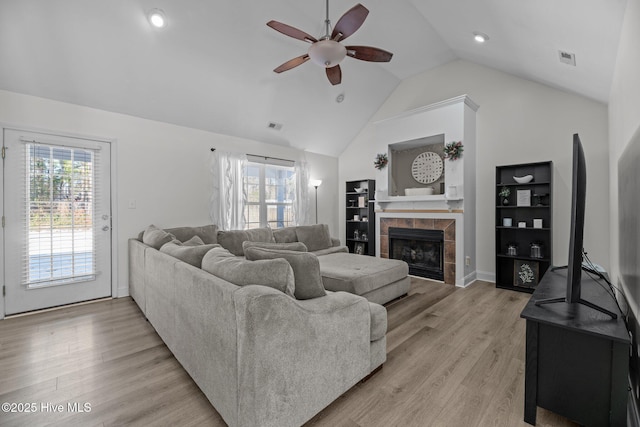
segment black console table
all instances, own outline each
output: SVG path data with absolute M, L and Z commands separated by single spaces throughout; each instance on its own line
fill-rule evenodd
M 629 351 L 630 341 L 622 316 L 611 295 L 583 271 L 581 292 L 582 298 L 618 314 L 618 319 L 612 319 L 608 316 L 584 305 L 560 303 L 536 306 L 534 301 L 549 298 L 563 297 L 566 291 L 566 270 L 547 271 L 520 316 L 526 320 L 526 356 L 524 421 L 535 426 L 537 405 L 587 426 L 626 426 L 627 414 Z

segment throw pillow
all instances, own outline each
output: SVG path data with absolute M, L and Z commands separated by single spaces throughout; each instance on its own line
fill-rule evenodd
M 246 249 L 245 253 L 246 259 L 255 261 L 262 260 L 284 258 L 292 267 L 295 280 L 295 297 L 300 300 L 311 299 L 327 295 L 322 282 L 319 263 L 317 256 L 308 252 L 302 252 L 251 247 Z
M 163 245 L 171 241 L 175 238 L 172 234 L 168 233 L 152 224 L 143 232 L 142 242 L 156 249 L 160 249 Z
M 201 226 L 197 227 L 180 227 L 168 229 L 164 230 L 172 234 L 179 240 L 184 242 L 188 240 L 194 236 L 198 236 L 206 244 L 213 244 L 217 243 L 217 235 L 218 229 L 217 225 L 212 224 L 212 225 Z
M 241 230 L 219 231 L 217 235 L 218 243 L 233 254 L 237 256 L 243 256 L 244 252 L 242 246 L 243 241 L 264 242 L 274 242 L 272 230 L 269 228 L 255 228 L 257 229 Z
M 220 245 L 215 244 L 191 246 L 185 245 L 180 245 L 172 241 L 165 244 L 160 248 L 160 252 L 170 255 L 196 267 L 201 268 L 202 260 L 206 253 L 210 250 L 214 248 L 220 247 Z
M 295 284 L 293 270 L 289 263 L 283 259 L 272 259 L 260 261 L 249 261 L 236 256 L 231 253 L 227 250 L 221 247 L 217 247 L 210 250 L 204 257 L 202 261 L 202 269 L 216 276 L 239 286 L 254 285 L 259 285 L 271 287 L 293 297 Z
M 301 226 L 296 227 L 297 240 L 305 244 L 310 252 L 328 248 L 332 246 L 331 238 L 328 226 L 327 224 L 317 224 L 319 225 Z
M 196 246 L 203 245 L 206 243 L 198 236 L 196 235 L 191 238 L 185 241 L 180 243 L 180 245 L 187 246 Z
M 275 242 L 280 243 L 290 243 L 298 241 L 296 233 L 296 227 L 284 227 L 286 228 L 277 229 L 273 230 L 273 235 Z
M 307 252 L 307 247 L 302 242 L 282 243 L 260 242 L 256 242 L 246 241 L 242 243 L 244 253 L 246 253 L 247 248 L 252 247 L 281 250 L 286 250 L 302 252 Z

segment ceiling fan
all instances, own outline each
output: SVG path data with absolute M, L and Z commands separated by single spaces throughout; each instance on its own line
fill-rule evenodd
M 288 36 L 311 44 L 307 53 L 286 62 L 273 70 L 278 74 L 303 64 L 310 59 L 316 64 L 326 68 L 326 75 L 333 86 L 341 83 L 342 73 L 339 63 L 347 56 L 364 61 L 377 62 L 389 62 L 394 54 L 378 48 L 366 46 L 345 46 L 340 43 L 359 29 L 370 11 L 361 4 L 358 4 L 346 12 L 338 21 L 331 32 L 331 23 L 329 19 L 329 1 L 326 0 L 325 34 L 318 39 L 294 27 L 272 20 L 267 23 L 268 26 Z

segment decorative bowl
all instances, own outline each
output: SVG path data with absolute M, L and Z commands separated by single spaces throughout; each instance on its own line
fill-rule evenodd
M 362 193 L 367 189 L 363 187 L 356 187 L 358 188 L 354 188 L 355 192 L 360 193 Z
M 513 178 L 517 183 L 521 184 L 525 184 L 531 182 L 533 179 L 533 175 L 525 175 L 527 176 L 519 177 L 513 176 Z
M 405 196 L 412 196 L 429 195 L 433 195 L 434 191 L 433 187 L 421 187 L 419 188 L 406 188 L 405 191 Z

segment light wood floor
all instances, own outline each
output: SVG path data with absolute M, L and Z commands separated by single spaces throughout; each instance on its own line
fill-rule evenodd
M 456 289 L 448 285 L 415 279 L 409 296 L 389 305 L 388 359 L 383 369 L 367 381 L 357 385 L 310 421 L 308 426 L 465 426 L 528 426 L 523 420 L 525 322 L 518 316 L 530 295 L 496 289 L 492 284 L 478 282 L 466 289 Z M 224 422 L 168 350 L 130 298 L 122 298 L 0 321 L 0 402 L 37 403 L 38 413 L 0 413 L 0 425 L 30 426 L 47 425 L 125 425 L 224 426 Z M 538 426 L 574 426 L 570 421 L 538 408 Z M 91 412 L 69 413 L 67 403 L 91 404 Z M 43 412 L 41 404 L 64 405 L 63 413 Z

